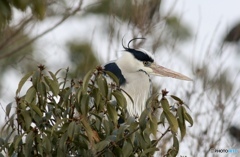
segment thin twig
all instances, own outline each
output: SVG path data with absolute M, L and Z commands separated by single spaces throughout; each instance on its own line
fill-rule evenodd
M 102 151 L 97 152 L 96 156 L 100 156 L 108 149 L 112 148 L 114 145 L 114 143 L 113 143 L 109 143 L 111 144 L 109 145 L 102 150 Z M 130 133 L 124 136 L 124 137 L 119 140 L 115 142 L 116 144 L 117 143 L 125 139 L 131 135 L 135 132 L 139 130 L 141 128 L 139 127 L 138 127 Z
M 22 23 L 16 31 L 14 31 L 14 33 L 6 39 L 4 40 L 6 41 L 2 42 L 0 46 L 0 50 L 4 47 L 8 45 L 9 45 L 9 44 L 14 37 L 19 34 L 28 23 L 32 20 L 33 16 L 32 16 L 23 22 Z
M 71 16 L 77 13 L 80 9 L 82 5 L 83 0 L 82 0 L 79 2 L 79 6 L 71 13 L 66 15 L 58 22 L 53 26 L 43 32 L 32 39 L 16 48 L 8 53 L 1 56 L 0 55 L 0 59 L 2 59 L 10 56 L 18 52 L 24 48 L 28 45 L 32 43 L 41 37 L 50 32 L 60 25 L 61 24 L 67 19 Z
M 165 130 L 164 134 L 163 132 L 162 135 L 151 145 L 153 146 L 157 144 L 166 134 L 168 132 L 169 132 L 170 127 L 169 127 Z

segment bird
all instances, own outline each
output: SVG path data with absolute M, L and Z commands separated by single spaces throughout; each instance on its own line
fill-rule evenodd
M 144 38 L 133 38 L 128 42 L 128 46 L 125 47 L 122 40 L 122 45 L 124 49 L 122 56 L 115 60 L 109 62 L 103 66 L 103 69 L 112 73 L 118 78 L 120 87 L 124 91 L 123 94 L 125 96 L 127 103 L 126 107 L 129 115 L 133 117 L 139 117 L 143 111 L 146 107 L 146 100 L 151 96 L 152 86 L 151 75 L 166 77 L 170 77 L 182 80 L 191 81 L 190 78 L 182 74 L 166 68 L 157 64 L 154 59 L 153 55 L 149 52 L 141 48 L 139 49 L 135 49 L 130 47 L 130 43 L 135 40 L 140 39 L 146 39 Z

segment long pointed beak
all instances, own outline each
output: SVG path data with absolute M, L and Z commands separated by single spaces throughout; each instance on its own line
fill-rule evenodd
M 154 63 L 153 62 L 150 66 L 150 68 L 154 71 L 151 73 L 150 74 L 161 76 L 164 77 L 170 77 L 182 80 L 191 81 L 193 80 L 188 77 L 182 74 L 166 68 L 162 66 L 158 65 Z

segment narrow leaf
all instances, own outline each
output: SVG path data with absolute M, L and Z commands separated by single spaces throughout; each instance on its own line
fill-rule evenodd
M 102 141 L 98 143 L 94 146 L 97 146 L 95 148 L 97 152 L 101 151 L 109 145 L 110 141 L 105 140 L 103 141 Z
M 153 115 L 152 117 L 151 115 L 150 122 L 150 130 L 152 134 L 156 137 L 157 129 L 158 125 L 157 124 L 157 118 Z
M 16 135 L 14 138 L 14 142 L 13 140 L 14 145 L 13 145 L 15 150 L 17 150 L 18 147 L 20 142 L 21 141 L 24 134 L 20 135 Z
M 163 126 L 165 126 L 165 117 L 166 119 L 164 112 L 162 112 L 160 116 L 160 120 L 159 123 L 162 123 Z
M 94 137 L 93 139 L 94 134 L 92 129 L 90 125 L 84 116 L 81 120 L 82 123 L 86 131 L 88 139 L 91 145 L 94 144 Z
M 140 118 L 139 119 L 139 123 L 141 130 L 143 130 L 147 127 L 146 126 L 147 117 L 149 113 L 148 109 L 145 109 L 141 114 Z
M 50 154 L 51 152 L 51 144 L 50 140 L 48 136 L 45 136 L 43 139 L 42 144 L 43 142 L 43 146 L 45 149 L 45 153 Z
M 169 150 L 169 156 L 173 157 L 177 156 L 179 149 L 179 142 L 177 138 L 175 137 L 177 136 L 173 136 L 173 148 L 172 148 L 170 152 Z
M 92 71 L 89 71 L 85 76 L 83 80 L 83 91 L 86 92 L 87 92 L 87 90 L 90 78 L 93 76 L 92 73 Z
M 37 105 L 33 104 L 29 104 L 30 108 L 31 107 L 41 118 L 43 114 Z
M 118 87 L 119 85 L 119 80 L 116 76 L 116 74 L 115 76 L 112 72 L 108 71 L 104 71 L 109 77 L 113 79 L 113 80 L 117 85 Z
M 22 115 L 25 122 L 25 123 L 21 125 L 25 125 L 26 129 L 26 131 L 29 131 L 31 123 L 32 123 L 32 119 L 28 111 L 22 111 L 21 115 Z
M 168 113 L 169 111 L 170 113 L 170 107 L 167 99 L 166 98 L 162 98 L 164 99 L 161 99 L 161 105 L 164 111 Z
M 107 98 L 108 94 L 108 87 L 107 82 L 105 78 L 105 76 L 104 78 L 101 74 L 97 79 L 97 84 L 102 95 L 106 98 Z
M 184 123 L 181 123 L 179 117 L 177 120 L 178 122 L 181 134 L 181 141 L 183 139 L 186 134 L 186 129 L 185 120 Z
M 124 157 L 128 157 L 132 154 L 133 150 L 133 148 L 130 142 L 129 142 L 125 140 L 123 146 L 123 148 L 121 148 L 125 151 L 123 151 L 123 155 Z
M 75 129 L 75 125 L 76 125 L 74 121 L 69 124 L 67 134 L 68 132 L 68 136 L 71 140 L 74 136 Z
M 186 112 L 185 111 L 184 116 L 185 120 L 189 122 L 190 123 L 190 127 L 194 126 L 193 125 L 193 120 L 191 116 Z
M 8 118 L 12 107 L 12 102 L 10 103 L 6 106 L 6 115 Z
M 184 111 L 183 106 L 179 106 L 181 107 L 178 107 L 177 112 L 177 114 L 179 118 L 181 124 L 185 123 L 184 122 Z
M 177 101 L 181 104 L 185 104 L 184 103 L 179 97 L 172 95 L 170 95 L 173 99 Z
M 107 111 L 110 118 L 113 122 L 116 126 L 117 125 L 117 121 L 118 117 L 116 109 L 114 108 L 112 104 L 108 103 L 107 104 Z
M 85 115 L 88 113 L 89 107 L 89 95 L 88 94 L 84 94 L 82 97 L 80 106 L 81 112 L 84 116 Z
M 55 74 L 54 74 L 50 71 L 48 71 L 51 76 L 53 80 L 57 82 L 57 79 Z
M 178 124 L 177 120 L 171 112 L 167 112 L 163 111 L 169 123 L 171 130 L 175 133 L 177 133 L 178 128 Z
M 27 92 L 25 96 L 25 101 L 29 103 L 31 103 L 36 95 L 36 91 L 34 87 L 33 86 L 31 87 L 27 90 Z
M 118 105 L 122 107 L 124 110 L 126 108 L 127 102 L 125 97 L 124 96 L 120 91 L 116 90 L 113 92 L 112 91 L 112 95 L 116 98 Z
M 19 94 L 20 90 L 21 92 L 22 87 L 28 79 L 33 73 L 34 72 L 30 72 L 26 74 L 20 81 L 18 85 L 17 92 L 16 90 L 16 95 Z
M 57 96 L 58 95 L 60 90 L 59 91 L 59 87 L 58 82 L 50 79 L 46 76 L 45 75 L 44 79 L 46 83 L 50 88 L 54 95 L 55 96 Z

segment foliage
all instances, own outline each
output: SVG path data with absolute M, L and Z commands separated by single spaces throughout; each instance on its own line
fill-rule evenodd
M 98 60 L 94 54 L 94 52 L 91 44 L 86 42 L 84 43 L 72 41 L 67 44 L 67 45 L 69 49 L 69 54 L 73 67 L 71 72 L 70 70 L 70 76 L 74 78 L 82 78 L 89 70 L 94 68 L 95 67 L 100 64 Z
M 6 115 L 7 121 L 3 129 L 8 129 L 13 130 L 8 136 L 0 138 L 1 157 L 5 154 L 9 156 L 67 156 L 104 156 L 132 156 L 136 155 L 143 156 L 150 156 L 155 152 L 161 150 L 157 145 L 166 134 L 171 134 L 173 141 L 173 145 L 169 149 L 166 156 L 176 156 L 179 149 L 179 140 L 177 134 L 179 129 L 181 134 L 181 139 L 186 135 L 186 120 L 192 127 L 193 123 L 192 117 L 186 111 L 183 101 L 179 98 L 172 95 L 168 97 L 168 92 L 163 90 L 160 102 L 157 95 L 151 97 L 147 102 L 147 106 L 141 115 L 139 119 L 131 120 L 126 113 L 126 101 L 118 85 L 118 80 L 112 73 L 105 71 L 99 66 L 93 71 L 88 72 L 82 81 L 78 81 L 68 80 L 68 68 L 64 78 L 58 78 L 59 69 L 55 74 L 50 71 L 46 72 L 45 67 L 41 64 L 37 71 L 30 72 L 23 77 L 19 84 L 16 94 L 16 114 L 11 115 L 12 103 L 6 106 Z M 18 96 L 24 84 L 30 79 L 31 85 L 23 96 Z M 105 77 L 110 77 L 114 82 L 108 84 Z M 161 110 L 160 118 L 153 113 L 157 110 Z M 173 106 L 169 104 L 169 99 L 174 100 Z M 125 123 L 119 124 L 119 118 L 123 119 Z M 163 132 L 158 138 L 157 131 Z M 158 130 L 159 126 L 163 126 L 164 130 Z
M 42 20 L 44 18 L 45 14 L 46 7 L 47 1 L 45 0 L 36 0 L 32 1 L 28 0 L 10 0 L 12 1 L 5 0 L 1 0 L 0 3 L 0 29 L 4 27 L 12 18 L 13 7 L 22 11 L 26 11 L 27 8 L 30 8 L 33 15 L 35 15 L 38 19 Z

